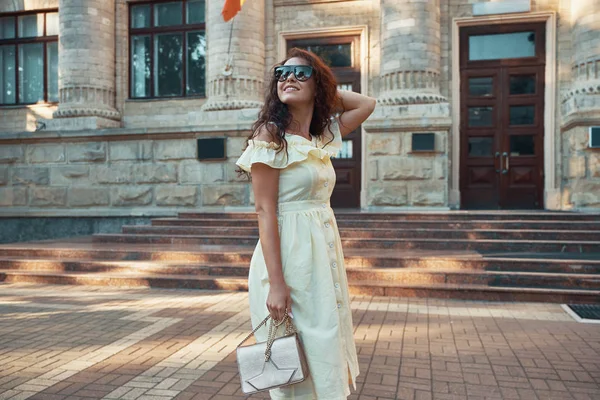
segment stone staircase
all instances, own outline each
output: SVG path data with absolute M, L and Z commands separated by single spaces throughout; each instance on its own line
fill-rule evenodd
M 600 214 L 536 212 L 496 212 L 388 213 L 337 212 L 336 216 L 344 247 L 350 291 L 354 294 L 412 297 L 428 297 L 498 301 L 537 301 L 563 303 L 600 303 Z M 156 218 L 147 226 L 124 226 L 120 234 L 103 234 L 67 239 L 0 245 L 0 281 L 10 283 L 17 282 L 201 289 L 247 290 L 248 265 L 258 237 L 256 217 L 253 213 L 199 213 L 183 212 L 176 218 Z

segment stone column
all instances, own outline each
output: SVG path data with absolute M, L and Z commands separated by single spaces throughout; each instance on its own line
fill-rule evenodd
M 221 13 L 223 2 L 213 1 L 207 1 L 207 41 L 209 45 L 207 49 L 207 101 L 203 107 L 204 111 L 234 110 L 248 108 L 261 108 L 264 96 L 265 54 L 265 0 L 253 0 L 245 2 L 240 12 L 230 22 L 224 22 Z M 231 41 L 231 50 L 228 54 L 229 41 L 232 23 L 233 29 Z M 227 69 L 227 64 L 232 67 Z
M 440 0 L 381 0 L 381 57 L 377 91 L 378 105 L 368 121 L 364 123 L 366 144 L 365 158 L 362 164 L 368 166 L 368 178 L 363 181 L 364 204 L 373 207 L 400 207 L 417 209 L 421 207 L 444 208 L 448 206 L 448 134 L 451 124 L 448 101 L 440 92 L 441 52 L 441 19 Z M 435 138 L 433 151 L 421 153 L 412 151 L 413 133 L 434 132 Z
M 440 93 L 441 37 L 440 12 L 440 0 L 414 1 L 382 0 L 381 31 L 382 54 L 379 93 L 379 102 L 383 105 L 417 104 L 446 102 L 446 100 Z
M 113 127 L 119 126 L 120 115 L 115 108 L 115 5 L 114 0 L 59 0 L 59 18 L 60 22 L 59 41 L 59 105 L 53 116 L 57 125 L 64 129 L 79 129 Z M 68 121 L 59 121 L 67 118 L 75 118 Z
M 562 190 L 562 204 L 564 208 L 579 210 L 600 208 L 600 170 L 597 166 L 600 158 L 588 148 L 588 132 L 590 121 L 600 119 L 600 0 L 571 0 L 572 54 L 571 87 L 563 93 L 562 117 L 562 178 L 559 182 Z
M 572 70 L 573 86 L 567 97 L 580 94 L 600 94 L 600 50 L 597 45 L 600 40 L 600 0 L 578 0 L 572 2 L 572 19 L 573 61 Z

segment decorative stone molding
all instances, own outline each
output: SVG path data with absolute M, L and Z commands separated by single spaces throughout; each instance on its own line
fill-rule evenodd
M 447 102 L 447 99 L 445 97 L 438 94 L 418 93 L 404 93 L 400 92 L 398 93 L 393 93 L 385 94 L 377 99 L 378 104 L 389 106 L 398 105 L 427 104 L 440 103 Z
M 95 116 L 116 120 L 120 120 L 120 114 L 116 111 L 83 107 L 69 107 L 68 109 L 58 110 L 54 112 L 53 117 L 56 118 L 82 117 Z
M 562 99 L 563 103 L 568 100 L 575 96 L 582 95 L 595 95 L 600 94 L 600 79 L 586 82 L 576 82 L 573 86 L 573 88 L 564 94 Z
M 249 108 L 261 108 L 263 105 L 263 103 L 255 101 L 245 100 L 232 100 L 230 101 L 212 101 L 206 104 L 202 107 L 203 111 L 214 111 L 233 110 Z
M 564 93 L 563 92 L 562 99 L 563 103 L 575 96 L 579 95 L 600 94 L 600 57 L 593 57 L 593 58 L 575 63 L 572 67 L 572 74 L 573 84 L 571 89 Z
M 441 49 L 441 26 L 440 19 L 441 9 L 439 0 L 421 1 L 413 1 L 381 0 L 381 7 L 386 11 L 382 13 L 381 24 L 382 39 L 381 44 L 381 52 L 380 77 L 376 82 L 379 104 L 388 106 L 442 103 L 448 100 L 440 94 Z
M 572 68 L 572 75 L 574 80 L 580 81 L 595 80 L 600 79 L 600 57 L 594 57 L 594 58 L 579 62 L 574 64 Z
M 89 86 L 68 86 L 59 89 L 59 107 L 53 114 L 54 118 L 82 117 L 83 116 L 98 116 L 110 119 L 119 120 L 121 115 L 114 108 L 115 91 L 111 88 L 101 88 Z
M 434 103 L 447 102 L 446 98 L 439 94 L 439 88 L 440 74 L 436 71 L 412 71 L 395 71 L 379 78 L 378 83 L 380 95 L 377 100 L 379 104 L 384 105 L 428 104 Z
M 380 90 L 383 92 L 401 90 L 408 90 L 425 91 L 429 90 L 437 94 L 439 91 L 440 73 L 436 71 L 407 71 L 401 70 L 403 71 L 396 71 L 384 75 L 379 78 L 380 84 Z
M 259 94 L 263 92 L 263 81 L 259 79 L 251 77 L 220 77 L 210 82 L 208 88 L 208 100 L 202 107 L 203 111 L 211 111 L 228 110 L 248 108 L 262 108 L 263 102 L 257 100 Z
M 60 21 L 59 34 L 60 55 L 59 60 L 59 106 L 52 116 L 58 120 L 54 122 L 54 127 L 63 130 L 83 129 L 87 128 L 94 129 L 114 126 L 114 122 L 120 120 L 120 114 L 115 108 L 115 0 L 92 1 L 68 0 L 59 0 Z
M 253 0 L 244 4 L 244 10 L 232 20 L 224 22 L 222 15 L 222 5 L 215 1 L 208 1 L 206 9 L 206 22 L 207 36 L 209 45 L 206 50 L 206 56 L 208 61 L 206 73 L 207 81 L 207 100 L 202 107 L 202 111 L 218 112 L 210 116 L 212 120 L 219 111 L 236 110 L 262 107 L 262 102 L 264 95 L 265 47 L 265 25 L 266 11 L 265 0 Z
M 115 91 L 111 88 L 103 88 L 88 86 L 71 86 L 61 88 L 59 93 L 60 103 L 88 103 L 92 102 L 98 104 L 104 104 L 111 107 L 114 102 Z

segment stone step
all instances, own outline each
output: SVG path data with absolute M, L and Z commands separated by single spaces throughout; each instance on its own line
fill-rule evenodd
M 559 259 L 559 254 L 534 255 L 539 258 L 527 258 L 483 256 L 472 257 L 453 255 L 404 255 L 384 250 L 377 255 L 354 255 L 346 253 L 345 264 L 348 270 L 357 270 L 353 273 L 367 273 L 372 270 L 382 273 L 387 271 L 408 270 L 415 272 L 463 271 L 526 272 L 533 273 L 537 272 L 575 275 L 584 274 L 600 274 L 600 254 L 593 255 L 588 259 Z M 247 276 L 250 262 L 250 252 L 237 258 L 227 253 L 219 253 L 195 260 L 167 260 L 146 256 L 136 260 L 132 257 L 125 257 L 121 259 L 101 259 L 102 253 L 92 252 L 85 258 L 52 257 L 51 253 L 44 257 L 36 257 L 36 251 L 30 255 L 11 256 L 7 255 L 0 256 L 0 269 L 52 271 L 71 271 L 92 272 L 174 274 L 226 275 Z
M 367 228 L 340 228 L 340 234 L 342 238 L 348 237 L 352 238 L 411 239 L 427 238 L 432 239 L 486 239 L 509 240 L 541 240 L 600 241 L 600 231 L 566 230 L 534 230 L 530 229 L 514 230 L 485 230 L 473 229 L 469 230 L 461 229 L 392 229 L 369 227 Z M 258 227 L 193 227 L 126 225 L 121 229 L 124 234 L 131 234 L 144 235 L 148 234 L 161 235 L 179 235 L 202 236 L 214 235 L 223 236 L 250 236 L 258 239 Z
M 132 275 L 141 274 L 157 276 L 166 275 L 224 276 L 230 276 L 247 277 L 249 270 L 248 264 L 235 264 L 184 262 L 144 261 L 104 261 L 69 259 L 5 258 L 0 258 L 0 269 L 8 270 L 23 271 L 68 272 L 103 273 Z
M 579 221 L 575 224 L 571 221 L 548 220 L 550 221 L 520 220 L 492 221 L 483 219 L 479 220 L 459 221 L 432 221 L 426 220 L 404 221 L 385 221 L 368 219 L 346 220 L 337 220 L 338 228 L 361 228 L 373 226 L 380 228 L 391 229 L 463 229 L 468 230 L 472 229 L 489 230 L 516 229 L 547 230 L 593 230 L 600 231 L 600 218 L 595 221 Z M 199 227 L 240 227 L 257 228 L 257 221 L 252 219 L 230 219 L 208 218 L 185 219 L 175 218 L 155 218 L 151 220 L 151 226 L 176 226 Z
M 369 219 L 374 220 L 397 221 L 425 220 L 436 221 L 469 221 L 475 219 L 498 220 L 534 220 L 538 221 L 547 220 L 590 221 L 597 222 L 600 218 L 600 213 L 556 212 L 527 210 L 523 211 L 457 211 L 439 212 L 435 211 L 413 212 L 388 212 L 384 213 L 368 212 L 351 212 L 339 210 L 334 212 L 337 220 L 360 220 Z M 256 220 L 256 212 L 182 212 L 178 213 L 178 218 L 183 219 L 196 219 L 200 218 L 221 219 L 241 219 Z
M 350 288 L 350 293 L 354 295 L 365 295 L 399 297 L 437 298 L 484 301 L 523 302 L 571 303 L 595 304 L 600 303 L 600 291 L 535 288 L 492 287 L 480 285 L 461 285 L 439 284 L 418 285 L 398 284 L 368 281 L 353 282 Z
M 474 240 L 452 239 L 369 239 L 344 237 L 342 241 L 344 249 L 391 249 L 398 250 L 411 249 L 434 250 L 455 250 L 524 252 L 572 252 L 577 253 L 600 252 L 600 241 L 542 240 L 498 240 L 488 239 Z M 148 234 L 142 235 L 118 234 L 97 234 L 93 236 L 93 242 L 106 243 L 146 243 L 161 244 L 234 245 L 255 246 L 258 238 L 251 236 L 183 235 L 168 235 L 170 236 Z
M 436 268 L 360 268 L 348 266 L 347 271 L 348 281 L 371 281 L 418 284 L 474 284 L 491 286 L 538 287 L 600 290 L 600 273 L 559 273 L 510 271 L 457 270 Z M 248 277 L 249 266 L 214 264 L 199 265 L 194 263 L 129 262 L 114 262 L 71 260 L 0 259 L 0 269 L 14 271 L 63 273 L 116 274 L 124 276 L 145 276 L 150 277 L 171 276 L 222 277 Z
M 89 243 L 70 243 L 68 239 L 48 243 L 40 242 L 31 242 L 0 245 L 0 257 L 8 257 L 17 258 L 21 257 L 36 258 L 118 261 L 165 261 L 211 263 L 215 262 L 222 263 L 238 263 L 249 264 L 254 247 L 248 246 L 229 246 L 219 245 L 215 246 L 205 245 L 182 246 L 151 244 L 153 245 L 137 244 L 92 243 L 89 235 Z
M 524 272 L 462 270 L 458 271 L 430 271 L 422 269 L 356 269 L 349 268 L 347 272 L 348 282 L 371 281 L 391 283 L 423 285 L 430 284 L 471 285 L 481 285 L 495 287 L 503 287 L 524 288 L 531 287 L 561 289 L 600 290 L 600 274 L 576 274 Z
M 600 303 L 600 290 L 553 289 L 549 288 L 495 287 L 472 284 L 459 285 L 453 284 L 429 284 L 423 285 L 376 281 L 354 281 L 349 284 L 350 294 L 361 295 L 392 296 L 403 297 L 432 297 L 454 299 L 461 299 L 495 301 L 529 301 L 559 303 Z M 126 287 L 147 287 L 189 289 L 234 290 L 244 291 L 248 288 L 246 279 L 237 277 L 200 277 L 191 275 L 163 276 L 131 276 L 101 273 L 96 274 L 67 272 L 61 273 L 31 272 L 4 270 L 0 270 L 0 282 L 11 283 L 61 284 L 117 286 Z
M 235 277 L 200 277 L 193 275 L 163 275 L 159 276 L 147 275 L 126 275 L 102 273 L 85 273 L 71 272 L 55 273 L 51 272 L 0 270 L 0 282 L 7 283 L 25 283 L 48 284 L 79 285 L 132 287 L 143 287 L 187 289 L 248 291 L 247 278 Z

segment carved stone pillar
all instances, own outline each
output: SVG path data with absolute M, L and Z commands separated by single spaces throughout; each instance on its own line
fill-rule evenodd
M 562 190 L 562 206 L 567 209 L 577 210 L 598 208 L 600 204 L 600 185 L 597 181 L 597 165 L 600 160 L 595 153 L 588 148 L 589 138 L 588 133 L 589 125 L 597 125 L 600 115 L 600 33 L 597 29 L 600 25 L 600 0 L 571 0 L 572 54 L 571 87 L 563 93 L 562 111 L 563 115 L 561 136 L 562 140 L 562 169 L 562 178 L 559 182 Z
M 209 45 L 207 49 L 207 75 L 208 79 L 207 92 L 208 99 L 203 107 L 204 111 L 234 110 L 248 108 L 258 108 L 262 107 L 264 92 L 265 56 L 264 30 L 265 24 L 265 0 L 260 0 L 246 1 L 240 12 L 230 22 L 224 22 L 221 14 L 222 2 L 212 1 L 207 1 L 207 41 Z M 230 35 L 232 22 L 233 28 L 230 53 L 228 53 Z M 231 69 L 226 69 L 226 65 L 231 65 Z
M 363 190 L 365 202 L 369 207 L 438 208 L 447 208 L 450 202 L 448 196 L 448 140 L 451 123 L 448 101 L 440 94 L 441 44 L 440 0 L 381 0 L 381 50 L 380 77 L 376 80 L 378 104 L 374 112 L 363 125 L 366 132 L 366 149 L 363 165 L 368 165 L 369 177 L 364 183 Z M 433 150 L 427 153 L 412 152 L 414 133 L 434 133 Z
M 572 73 L 573 85 L 570 91 L 566 95 L 566 100 L 583 95 L 595 95 L 600 94 L 600 51 L 597 44 L 600 39 L 600 35 L 597 28 L 600 21 L 600 0 L 577 0 L 572 3 L 572 22 L 573 58 Z M 572 104 L 567 104 L 566 113 L 576 112 L 583 105 L 581 101 L 576 101 Z M 594 106 L 599 105 L 595 101 Z
M 382 50 L 381 73 L 379 83 L 379 102 L 383 105 L 418 104 L 446 102 L 446 100 L 440 93 L 441 36 L 440 15 L 440 0 L 412 1 L 382 0 L 381 30 L 382 34 Z
M 59 105 L 53 116 L 57 119 L 75 118 L 80 121 L 54 121 L 64 128 L 98 128 L 119 126 L 120 114 L 115 108 L 115 7 L 114 0 L 60 0 L 59 5 L 60 30 L 59 35 Z

